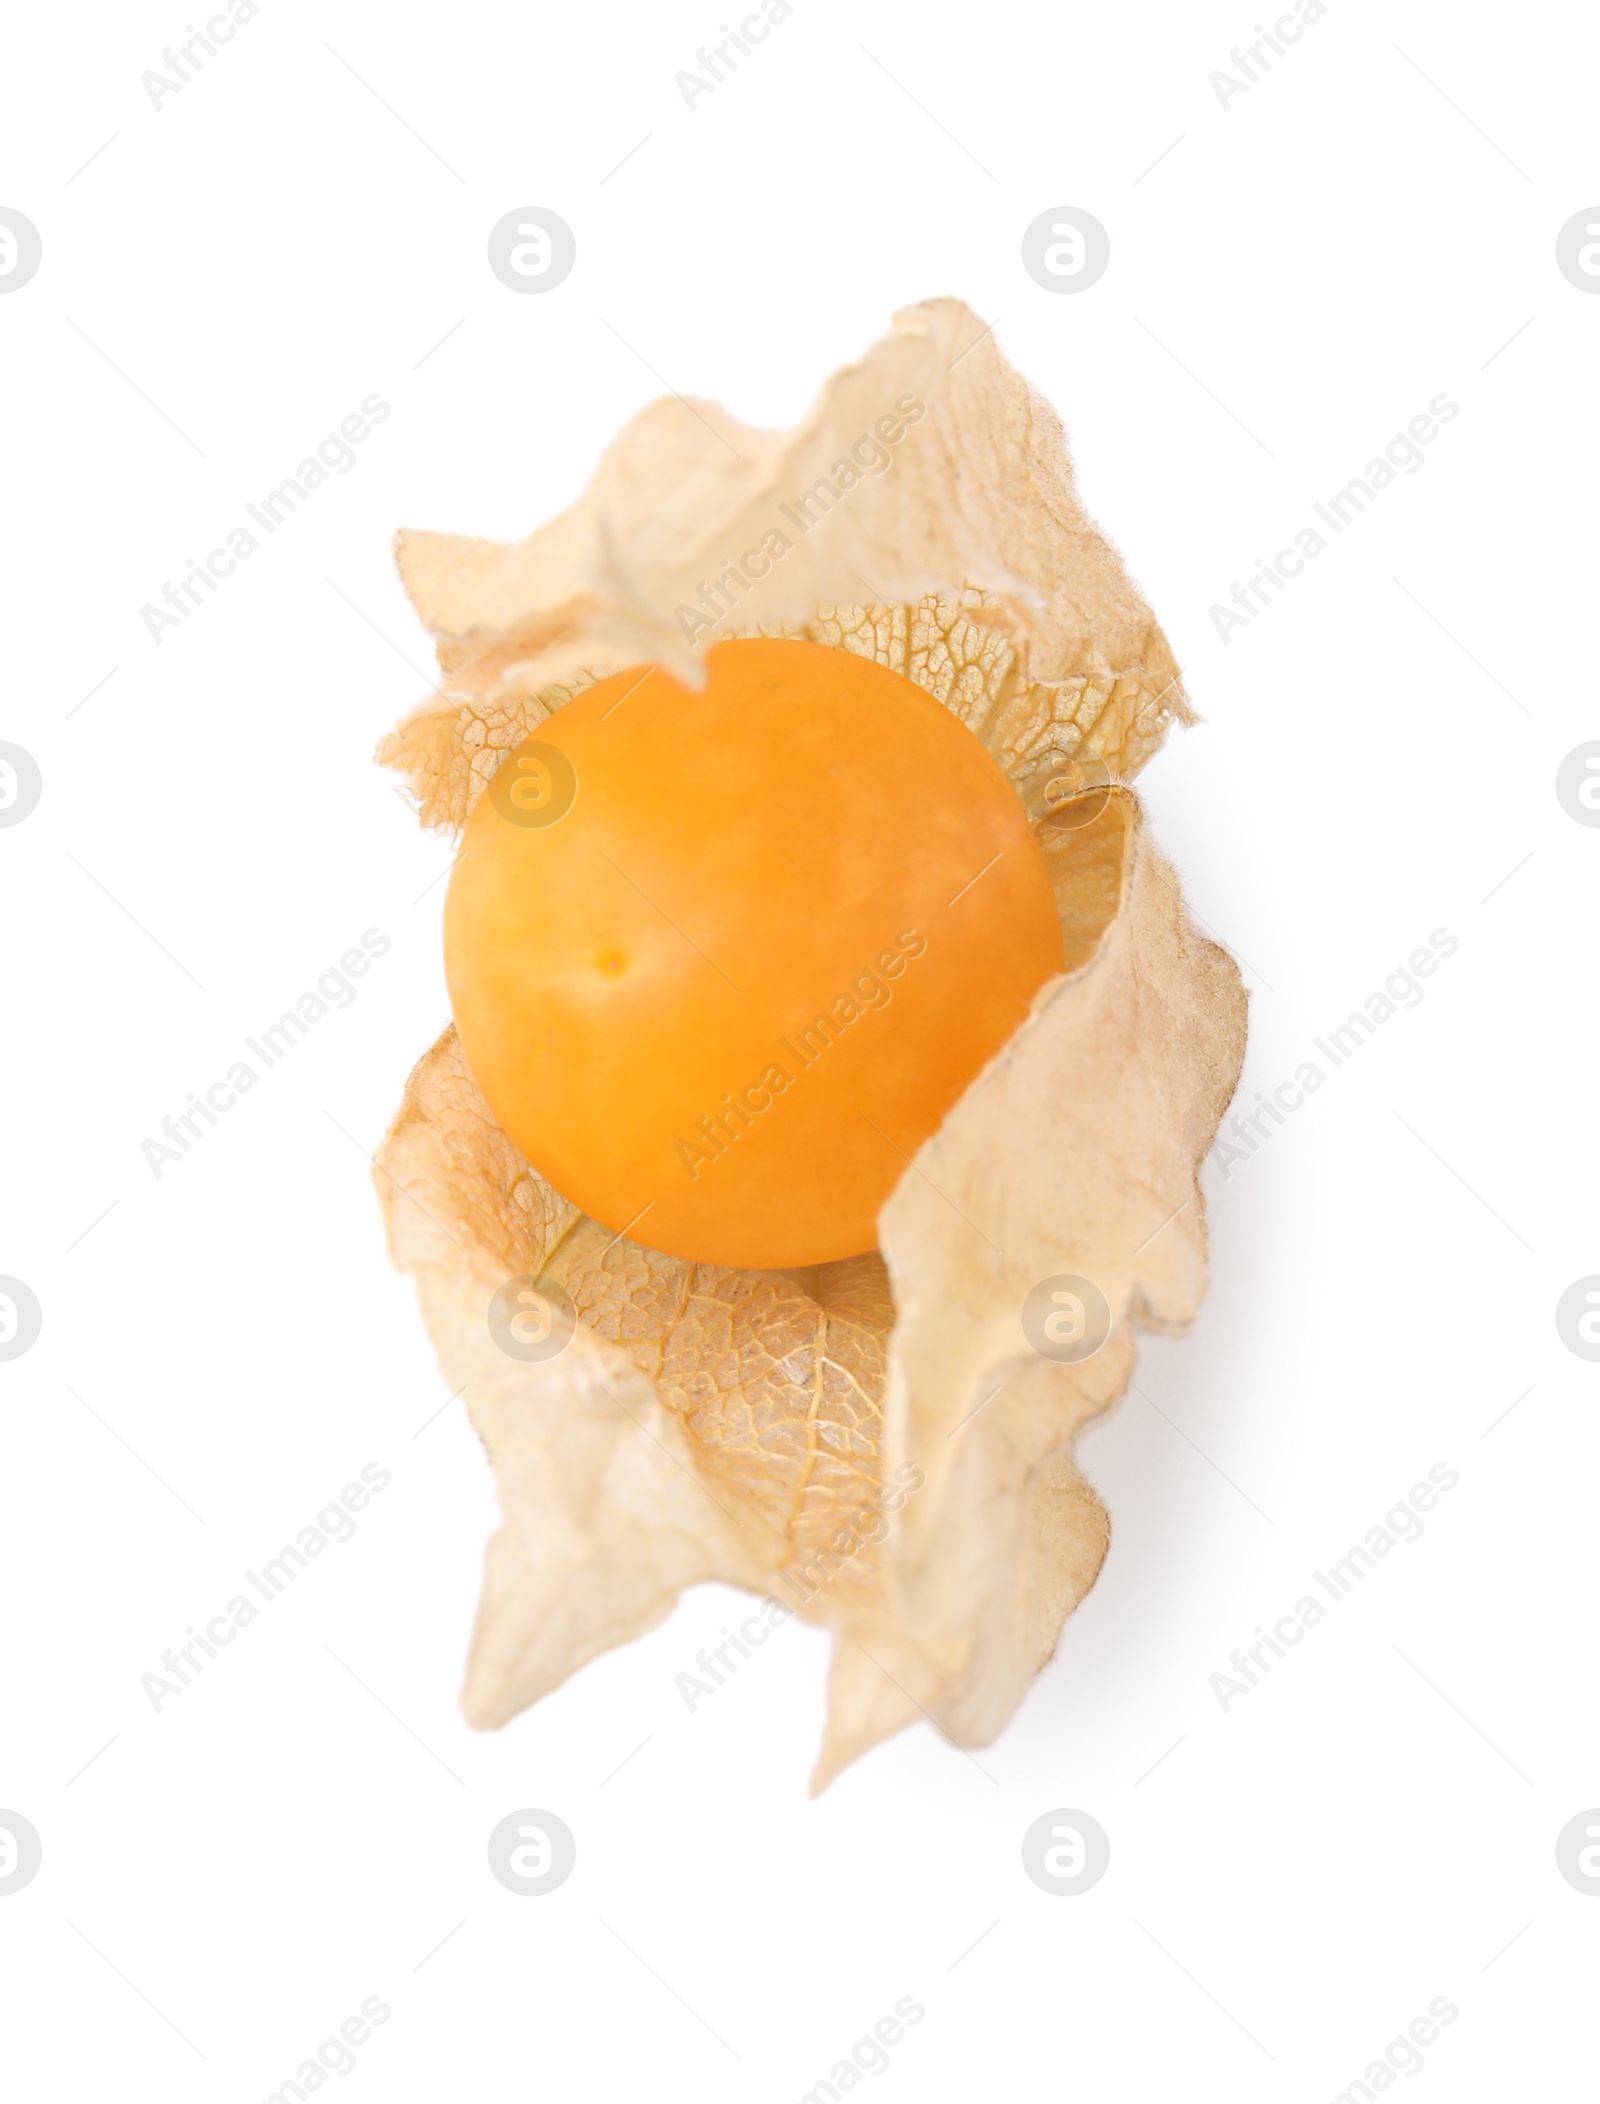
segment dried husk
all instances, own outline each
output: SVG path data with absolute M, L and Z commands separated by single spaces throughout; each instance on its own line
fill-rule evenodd
M 940 299 L 898 315 L 895 333 L 834 379 L 794 433 L 753 432 L 708 403 L 658 402 L 618 435 L 579 504 L 515 547 L 422 533 L 400 537 L 401 572 L 438 646 L 442 683 L 379 750 L 410 781 L 424 824 L 459 829 L 503 755 L 592 680 L 651 657 L 697 677 L 695 651 L 731 633 L 788 633 L 872 656 L 925 686 L 981 737 L 1033 815 L 1062 918 L 1067 967 L 906 1170 L 880 1218 L 881 1252 L 793 1273 L 692 1265 L 611 1234 L 552 1191 L 497 1128 L 448 1030 L 415 1069 L 378 1164 L 393 1256 L 414 1274 L 431 1339 L 492 1458 L 502 1502 L 462 1699 L 470 1722 L 499 1726 L 598 1653 L 659 1623 L 687 1586 L 710 1578 L 776 1595 L 835 1633 L 827 1736 L 813 1786 L 921 1713 L 963 1746 L 985 1745 L 1002 1729 L 1104 1560 L 1109 1522 L 1072 1460 L 1076 1433 L 1123 1392 L 1139 1328 L 1182 1329 L 1205 1290 L 1205 1230 L 1197 1171 L 1238 1078 L 1245 1002 L 1233 962 L 1192 924 L 1127 783 L 1187 708 L 1167 643 L 1110 548 L 1079 507 L 1060 424 L 961 302 Z M 543 1365 L 507 1358 L 488 1331 L 487 1304 L 506 1279 L 532 1272 L 563 1286 L 580 1318 L 569 1346 Z M 1077 1364 L 1039 1357 L 1022 1331 L 1022 1302 L 1043 1279 L 1090 1278 L 1111 1310 L 1105 1345 Z M 824 476 L 838 500 L 712 628 L 701 591 Z M 842 489 L 851 446 L 909 396 L 926 411 L 891 448 L 891 466 Z

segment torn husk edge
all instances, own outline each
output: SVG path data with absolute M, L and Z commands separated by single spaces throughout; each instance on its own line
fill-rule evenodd
M 842 640 L 917 678 L 974 728 L 1016 782 L 1055 758 L 1092 754 L 1113 777 L 1131 779 L 1174 722 L 1191 720 L 1176 665 L 1161 629 L 1079 502 L 1060 418 L 1004 360 L 992 335 L 961 302 L 944 298 L 899 313 L 893 333 L 828 382 L 808 416 L 789 434 L 750 429 L 711 403 L 665 399 L 640 412 L 607 449 L 589 488 L 571 509 L 517 545 L 412 531 L 397 537 L 403 582 L 439 649 L 442 683 L 379 747 L 379 758 L 409 780 L 425 825 L 459 828 L 501 759 L 574 690 L 650 657 L 697 684 L 704 652 L 720 635 L 756 631 L 813 633 L 843 623 Z M 935 636 L 921 652 L 911 628 L 926 596 L 958 604 L 970 585 L 983 587 L 958 636 Z

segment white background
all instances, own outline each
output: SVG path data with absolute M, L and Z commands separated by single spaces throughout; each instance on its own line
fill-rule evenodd
M 0 1371 L 4 1627 L 0 1800 L 42 1832 L 42 1872 L 0 1905 L 6 2087 L 26 2099 L 265 2099 L 371 1994 L 393 2010 L 342 2080 L 370 2097 L 798 2099 L 903 1995 L 926 2007 L 878 2080 L 905 2098 L 1334 2098 L 1437 1995 L 1460 2008 L 1413 2080 L 1450 2099 L 1588 2094 L 1600 1905 L 1557 1874 L 1555 1834 L 1600 1797 L 1594 1658 L 1598 1369 L 1560 1344 L 1556 1298 L 1600 1263 L 1593 1208 L 1593 899 L 1599 839 L 1557 804 L 1556 766 L 1600 728 L 1592 648 L 1599 306 L 1556 271 L 1556 229 L 1594 201 L 1593 88 L 1600 36 L 1589 10 L 1340 1 L 1226 111 L 1207 79 L 1256 20 L 1250 6 L 930 9 L 808 0 L 691 113 L 673 81 L 724 18 L 710 2 L 561 9 L 266 3 L 200 76 L 154 109 L 139 77 L 185 29 L 182 8 L 100 4 L 18 11 L 8 31 L 0 197 L 41 229 L 43 268 L 0 308 L 5 407 L 4 736 L 39 759 L 44 800 L 0 845 L 6 899 L 5 1190 L 0 1259 L 44 1304 L 41 1341 Z M 691 1717 L 673 1684 L 737 1603 L 713 1589 L 492 1737 L 469 1733 L 454 1704 L 493 1504 L 490 1474 L 385 1254 L 366 1158 L 446 1013 L 437 934 L 447 845 L 424 838 L 369 754 L 431 676 L 389 555 L 400 524 L 517 538 L 575 498 L 607 439 L 665 384 L 784 425 L 911 300 L 966 297 L 1068 423 L 1084 493 L 1167 627 L 1203 716 L 1143 777 L 1160 839 L 1253 987 L 1246 1107 L 1441 926 L 1459 951 L 1243 1168 L 1209 1176 L 1214 1285 L 1192 1337 L 1145 1345 L 1132 1394 L 1081 1449 L 1116 1530 L 1107 1568 L 1012 1727 L 975 1760 L 917 1726 L 808 1802 L 826 1643 L 793 1625 Z M 359 1526 L 159 1715 L 139 1680 L 369 1461 L 393 1473 Z M 370 926 L 393 943 L 358 991 L 157 1181 L 140 1145 Z M 1438 1461 L 1461 1475 L 1428 1524 L 1226 1715 L 1208 1680 Z M 159 647 L 139 613 L 371 392 L 393 405 L 358 457 Z M 1461 414 L 1267 613 L 1223 644 L 1208 611 L 1442 391 Z M 549 1898 L 514 1897 L 485 1868 L 488 1829 L 527 1804 L 556 1810 L 578 1835 L 577 1873 Z M 1055 1806 L 1091 1811 L 1112 1837 L 1109 1875 L 1081 1898 L 1048 1896 L 1022 1875 L 1021 1832 Z M 487 228 L 526 203 L 571 223 L 579 261 L 562 288 L 519 298 L 485 267 Z M 1021 269 L 1023 227 L 1063 203 L 1105 222 L 1112 264 L 1091 291 L 1055 297 Z

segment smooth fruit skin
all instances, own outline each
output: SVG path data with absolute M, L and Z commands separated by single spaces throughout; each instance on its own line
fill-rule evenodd
M 680 1257 L 731 1267 L 809 1266 L 875 1247 L 880 1206 L 963 1090 L 1021 1024 L 1040 985 L 1063 968 L 1063 943 L 1043 859 L 1018 796 L 974 735 L 937 701 L 899 674 L 852 654 L 798 640 L 736 640 L 713 647 L 702 691 L 645 665 L 602 681 L 556 712 L 506 762 L 470 817 L 446 898 L 445 955 L 451 1002 L 467 1062 L 502 1128 L 555 1189 L 615 1233 Z

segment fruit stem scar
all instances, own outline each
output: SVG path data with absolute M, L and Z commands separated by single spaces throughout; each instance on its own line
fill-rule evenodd
M 687 934 L 643 888 L 614 862 L 610 856 L 605 854 L 604 850 L 597 847 L 597 851 L 603 859 L 637 891 L 685 941 L 733 987 L 735 992 L 742 994 L 743 990 Z

